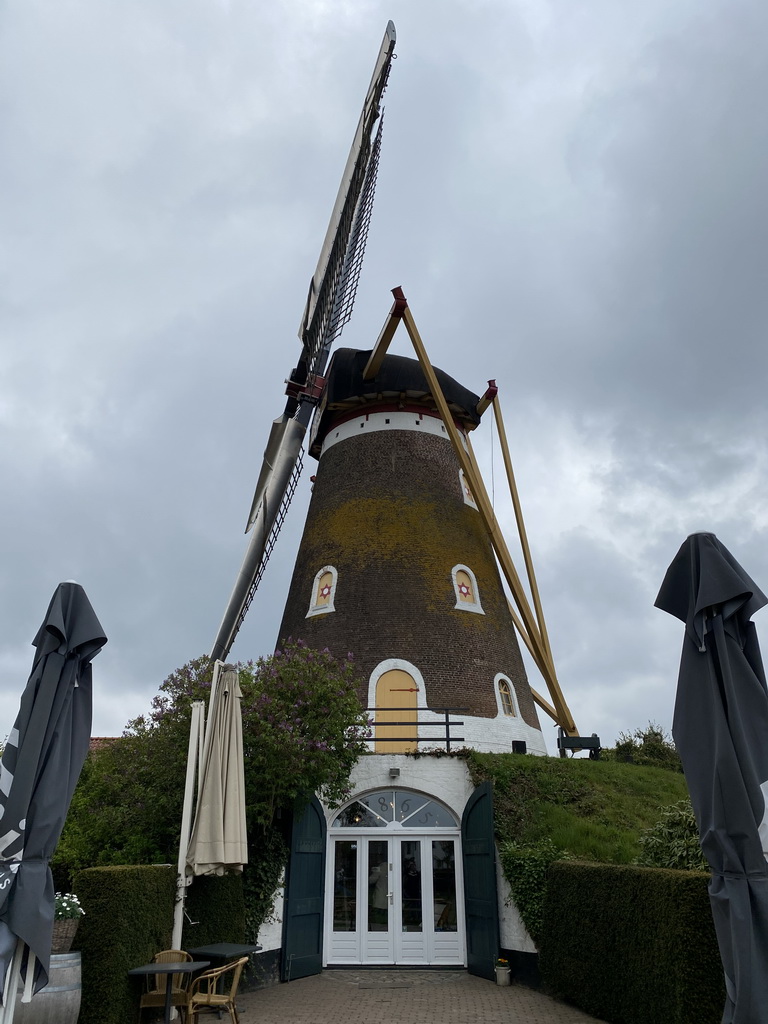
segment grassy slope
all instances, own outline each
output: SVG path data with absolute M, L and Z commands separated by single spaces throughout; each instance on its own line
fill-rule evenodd
M 471 752 L 467 760 L 475 783 L 488 778 L 494 779 L 494 802 L 497 837 L 500 841 L 510 840 L 531 844 L 547 837 L 557 847 L 579 858 L 608 863 L 631 863 L 640 853 L 638 839 L 641 831 L 654 825 L 660 817 L 659 809 L 688 796 L 685 781 L 681 774 L 661 769 L 611 762 L 598 762 L 581 759 L 544 758 L 510 754 L 482 754 Z

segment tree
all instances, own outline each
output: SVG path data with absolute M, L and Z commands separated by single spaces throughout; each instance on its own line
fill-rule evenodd
M 241 686 L 247 819 L 249 831 L 264 833 L 278 811 L 319 792 L 330 806 L 337 806 L 347 795 L 350 770 L 365 749 L 371 726 L 358 698 L 358 678 L 351 655 L 339 662 L 327 651 L 313 651 L 301 642 L 290 642 L 270 657 L 238 665 Z M 213 667 L 206 656 L 187 663 L 164 680 L 148 714 L 130 721 L 123 736 L 89 755 L 54 859 L 60 873 L 101 864 L 175 862 L 177 856 L 192 701 L 209 698 Z
M 662 809 L 659 821 L 649 829 L 643 831 L 639 841 L 643 852 L 637 862 L 643 866 L 690 870 L 709 871 L 709 867 L 701 850 L 698 829 L 690 800 L 686 799 Z
M 603 759 L 659 768 L 683 773 L 682 762 L 671 737 L 657 723 L 649 722 L 645 728 L 637 728 L 631 733 L 620 733 L 614 748 L 602 751 Z

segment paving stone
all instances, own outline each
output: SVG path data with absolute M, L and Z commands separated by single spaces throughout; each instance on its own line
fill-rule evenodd
M 502 987 L 460 971 L 387 971 L 364 970 L 338 971 L 328 970 L 317 976 L 238 995 L 241 1024 L 391 1024 L 433 1024 L 438 1020 L 442 1024 L 514 1024 L 599 1024 L 595 1019 L 572 1007 L 558 1002 L 543 994 L 518 985 Z

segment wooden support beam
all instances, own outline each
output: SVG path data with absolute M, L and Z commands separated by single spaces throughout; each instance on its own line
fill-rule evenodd
M 493 408 L 509 487 L 531 594 L 541 637 L 550 662 L 554 665 L 554 661 L 545 622 L 531 554 L 513 469 L 498 394 L 492 400 Z
M 558 724 L 561 724 L 557 712 L 553 706 L 531 686 L 530 688 L 531 694 L 535 703 L 551 718 Z
M 482 416 L 496 397 L 498 390 L 495 380 L 489 380 L 487 389 L 476 406 L 476 411 L 479 416 Z
M 538 629 L 517 573 L 513 565 L 481 479 L 476 471 L 476 464 L 469 454 L 454 422 L 438 380 L 427 354 L 409 308 L 405 309 L 403 320 L 414 347 L 433 399 L 437 405 L 465 478 L 469 484 L 495 549 L 501 549 L 506 555 L 502 566 L 522 616 L 526 631 L 536 647 L 542 646 Z
M 362 374 L 364 380 L 374 379 L 380 369 L 392 339 L 407 306 L 407 302 L 400 286 L 391 289 L 395 300 Z
M 439 411 L 460 465 L 483 518 L 500 565 L 519 609 L 524 628 L 520 631 L 525 641 L 526 635 L 536 653 L 533 657 L 541 671 L 551 695 L 558 722 L 568 734 L 578 735 L 575 724 L 563 697 L 549 653 L 543 642 L 540 631 L 495 516 L 468 440 L 464 444 L 457 429 L 407 303 L 402 295 L 405 306 L 402 317 L 433 398 Z
M 542 673 L 546 676 L 547 655 L 540 636 L 537 624 L 526 595 L 497 520 L 494 509 L 488 496 L 470 438 L 466 437 L 466 454 L 472 469 L 470 478 L 476 489 L 473 494 L 486 524 L 490 538 L 520 614 L 524 622 L 524 630 L 534 648 L 526 643 Z

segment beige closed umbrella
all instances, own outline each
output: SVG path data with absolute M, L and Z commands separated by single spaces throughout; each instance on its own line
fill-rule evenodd
M 247 847 L 241 701 L 242 696 L 236 669 L 230 665 L 222 665 L 216 686 L 212 693 L 200 771 L 200 780 L 196 811 L 188 845 L 186 870 L 188 875 L 221 875 L 228 871 L 241 871 L 247 862 Z

